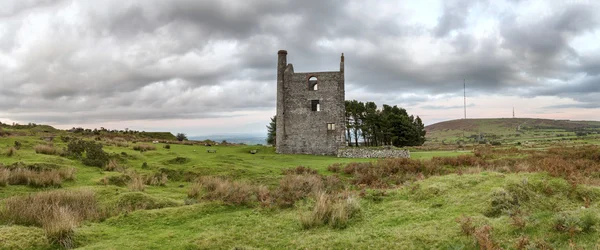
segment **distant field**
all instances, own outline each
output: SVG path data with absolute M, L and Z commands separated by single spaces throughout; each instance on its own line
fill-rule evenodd
M 514 144 L 528 142 L 547 143 L 577 140 L 589 140 L 597 141 L 600 130 L 600 121 L 580 121 L 558 120 L 526 118 L 497 118 L 495 119 L 466 119 L 446 121 L 430 125 L 426 127 L 428 143 L 439 144 L 455 144 L 458 142 L 476 144 L 480 142 L 497 142 L 507 144 Z
M 563 249 L 572 245 L 586 249 L 600 246 L 600 189 L 596 186 L 600 179 L 600 148 L 591 146 L 553 151 L 484 146 L 466 150 L 462 149 L 426 150 L 419 147 L 411 152 L 412 160 L 343 159 L 327 156 L 275 154 L 273 147 L 228 145 L 211 146 L 171 143 L 154 143 L 116 137 L 95 136 L 83 137 L 61 131 L 62 135 L 76 141 L 80 138 L 100 144 L 113 161 L 102 167 L 85 166 L 82 159 L 89 156 L 87 151 L 80 158 L 67 155 L 69 143 L 56 136 L 51 144 L 44 140 L 50 132 L 20 132 L 13 130 L 17 134 L 0 138 L 0 249 L 57 249 L 65 245 L 83 249 L 284 249 L 288 248 L 319 249 L 478 249 L 482 244 L 514 250 L 519 243 L 531 249 L 547 247 Z M 87 203 L 95 213 L 69 225 L 74 208 L 62 207 L 67 214 L 46 215 L 56 219 L 47 222 L 39 219 L 15 220 L 36 207 L 36 203 L 25 203 L 27 209 L 9 210 L 15 203 L 36 195 L 53 194 L 61 191 L 90 195 L 97 203 Z M 69 230 L 59 231 L 47 225 L 61 226 Z M 68 177 L 70 167 L 75 169 L 72 178 Z M 57 179 L 63 181 L 53 182 L 39 176 Z M 68 198 L 67 204 L 81 198 Z M 147 148 L 144 153 L 133 148 Z M 589 144 L 598 143 L 590 137 Z

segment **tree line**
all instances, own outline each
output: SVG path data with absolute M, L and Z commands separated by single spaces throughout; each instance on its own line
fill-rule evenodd
M 419 116 L 409 115 L 406 110 L 395 105 L 391 106 L 384 104 L 381 109 L 373 102 L 368 102 L 364 103 L 356 100 L 345 101 L 346 119 L 346 137 L 348 141 L 348 146 L 373 146 L 392 145 L 397 147 L 408 146 L 421 146 L 425 141 L 425 127 Z M 274 116 L 268 126 L 268 132 L 267 143 L 275 146 L 276 130 L 276 117 Z
M 373 102 L 368 102 L 364 103 L 356 100 L 345 101 L 346 117 L 346 128 L 347 138 L 352 139 L 355 147 L 360 145 L 359 140 L 362 140 L 362 145 L 367 146 L 373 146 L 392 145 L 397 147 L 408 146 L 421 146 L 425 141 L 425 127 L 419 116 L 409 115 L 406 110 L 395 105 L 391 106 L 384 104 L 381 109 Z M 352 146 L 352 140 L 348 143 Z

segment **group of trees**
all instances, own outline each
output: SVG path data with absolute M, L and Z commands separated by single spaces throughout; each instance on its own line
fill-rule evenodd
M 346 113 L 346 128 L 347 138 L 352 138 L 354 146 L 359 146 L 359 140 L 366 146 L 372 146 L 391 145 L 399 147 L 404 146 L 421 146 L 425 141 L 425 137 L 426 131 L 421 119 L 417 116 L 409 115 L 405 109 L 384 104 L 381 109 L 373 102 L 368 102 L 364 103 L 356 100 L 345 101 Z M 348 143 L 352 146 L 352 140 Z
M 419 116 L 409 115 L 405 109 L 395 106 L 383 105 L 381 109 L 373 102 L 367 102 L 365 103 L 354 100 L 345 102 L 346 116 L 346 136 L 349 146 L 358 146 L 361 144 L 365 146 L 373 146 L 392 145 L 397 147 L 406 146 L 421 146 L 425 141 L 425 136 L 426 132 L 423 123 Z M 276 117 L 274 116 L 267 127 L 268 131 L 267 144 L 276 145 Z

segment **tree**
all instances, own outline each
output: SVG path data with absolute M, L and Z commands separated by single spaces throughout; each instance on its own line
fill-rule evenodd
M 408 114 L 406 110 L 397 106 L 392 106 L 384 104 L 380 110 L 374 102 L 368 102 L 364 103 L 353 100 L 345 102 L 346 114 L 347 135 L 349 139 L 349 146 L 353 145 L 350 138 L 354 137 L 354 145 L 358 147 L 358 137 L 363 136 L 364 146 L 369 146 L 392 145 L 400 147 L 405 146 L 417 146 L 422 145 L 425 141 L 425 129 L 420 117 L 416 117 Z
M 266 142 L 271 145 L 276 146 L 276 116 L 270 117 L 271 121 L 267 126 L 268 132 Z
M 178 133 L 176 136 L 177 140 L 180 141 L 188 140 L 187 136 L 183 133 Z

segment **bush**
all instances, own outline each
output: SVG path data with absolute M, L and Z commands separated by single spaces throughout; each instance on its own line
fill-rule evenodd
M 22 143 L 18 141 L 15 141 L 14 144 L 14 148 L 18 150 L 20 150 L 20 149 L 22 145 Z
M 328 225 L 334 228 L 345 228 L 348 224 L 349 220 L 357 215 L 361 210 L 359 201 L 353 195 L 341 196 L 336 196 L 323 193 L 318 193 L 316 196 L 316 200 L 313 208 L 311 212 L 300 215 L 300 222 L 303 228 L 307 229 L 327 224 Z
M 163 146 L 165 149 L 169 149 L 172 147 L 168 144 L 167 144 Z
M 83 164 L 90 166 L 100 167 L 100 168 L 105 166 L 108 163 L 109 159 L 109 155 L 105 152 L 103 151 L 102 146 L 101 144 L 97 144 L 93 142 L 88 142 L 85 150 L 86 152 L 86 157 L 82 159 Z
M 186 135 L 183 133 L 179 133 L 176 135 L 176 139 L 179 141 L 181 141 L 188 140 Z
M 62 155 L 63 153 L 61 149 L 55 148 L 53 146 L 49 145 L 44 145 L 40 144 L 35 146 L 34 147 L 35 152 L 39 154 L 54 155 Z
M 137 151 L 143 152 L 147 151 L 156 150 L 156 147 L 154 145 L 144 144 L 138 144 L 134 146 L 133 149 Z

